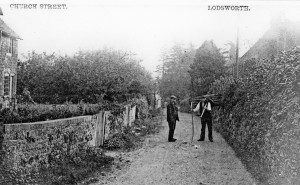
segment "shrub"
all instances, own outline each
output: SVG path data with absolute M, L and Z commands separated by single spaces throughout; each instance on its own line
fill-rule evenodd
M 58 105 L 36 104 L 19 104 L 16 110 L 9 109 L 5 109 L 1 110 L 0 115 L 3 119 L 4 124 L 14 123 L 18 123 L 33 122 L 51 120 L 71 117 L 85 115 L 92 115 L 101 112 L 99 111 L 106 108 L 102 105 L 98 104 L 64 104 Z
M 130 133 L 115 133 L 110 139 L 105 141 L 104 143 L 104 147 L 110 150 L 119 149 L 123 149 L 128 150 L 134 147 L 135 143 L 135 142 L 137 139 L 134 134 Z
M 223 106 L 219 109 L 215 111 L 214 117 L 216 121 L 215 127 L 232 146 L 238 155 L 257 179 L 262 182 L 268 184 L 296 184 L 298 173 L 296 163 L 300 161 L 298 152 L 300 148 L 297 144 L 300 140 L 298 131 L 300 126 L 299 118 L 300 114 L 299 82 L 300 76 L 300 55 L 296 50 L 286 52 L 282 52 L 275 60 L 255 61 L 253 65 L 246 68 L 244 76 L 238 80 L 234 80 L 230 77 L 222 78 L 214 83 L 209 89 L 214 93 L 222 94 Z
M 159 131 L 161 127 L 161 118 L 162 114 L 161 113 L 162 109 L 156 109 L 158 110 L 153 110 L 149 112 L 149 117 L 140 119 L 136 119 L 134 123 L 130 126 L 123 127 L 123 130 L 116 133 L 114 135 L 104 142 L 104 148 L 108 149 L 109 150 L 119 150 L 117 149 L 126 150 L 130 150 L 135 148 L 139 146 L 142 139 L 144 135 L 153 134 L 159 132 Z
M 132 105 L 136 105 L 137 107 L 137 112 L 138 118 L 142 120 L 147 119 L 150 115 L 151 114 L 150 111 L 150 107 L 148 102 L 146 98 L 135 98 L 131 100 Z
M 20 169 L 14 170 L 9 169 L 5 167 L 0 169 L 0 183 L 3 184 L 76 184 L 93 175 L 97 171 L 104 171 L 110 168 L 114 158 L 107 156 L 103 155 L 101 151 L 93 147 L 86 148 L 81 148 L 75 153 L 71 156 L 64 153 L 58 157 L 51 157 L 50 163 L 48 167 L 43 166 L 42 165 L 38 171 L 32 171 L 28 174 Z
M 189 113 L 191 111 L 190 108 L 191 110 L 190 106 L 190 102 L 189 98 L 187 98 L 185 99 L 180 101 L 179 105 L 180 107 L 179 111 Z

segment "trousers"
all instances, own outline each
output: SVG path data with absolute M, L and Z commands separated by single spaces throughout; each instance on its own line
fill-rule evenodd
M 201 131 L 200 140 L 204 140 L 205 139 L 205 135 L 206 125 L 208 126 L 208 136 L 209 140 L 213 140 L 212 133 L 212 118 L 210 117 L 205 117 L 207 118 L 202 118 L 201 120 L 202 128 L 201 126 Z
M 176 125 L 176 121 L 170 121 L 168 122 L 169 128 L 168 142 L 169 141 L 171 141 L 173 139 L 174 135 L 174 133 Z

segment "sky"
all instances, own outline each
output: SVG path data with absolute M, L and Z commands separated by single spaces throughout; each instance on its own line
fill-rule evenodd
M 206 40 L 213 40 L 219 48 L 223 48 L 228 41 L 236 41 L 237 29 L 239 27 L 240 55 L 246 52 L 264 33 L 270 26 L 271 18 L 278 13 L 285 14 L 286 18 L 295 21 L 300 21 L 300 2 L 294 1 L 212 1 L 186 0 L 1 0 L 0 5 L 4 15 L 0 17 L 23 39 L 19 43 L 19 52 L 20 56 L 34 50 L 38 52 L 56 53 L 62 55 L 66 54 L 71 55 L 80 50 L 93 50 L 107 48 L 113 48 L 119 50 L 129 51 L 135 53 L 137 58 L 142 60 L 141 64 L 149 71 L 154 72 L 157 65 L 161 63 L 160 58 L 161 52 L 167 50 L 176 44 L 181 44 L 185 46 L 192 44 L 197 48 Z M 12 8 L 11 4 L 29 4 L 66 4 L 67 9 L 53 10 L 39 9 L 20 9 Z M 249 6 L 250 11 L 216 11 L 208 10 L 208 6 L 215 6 L 217 5 L 238 5 Z

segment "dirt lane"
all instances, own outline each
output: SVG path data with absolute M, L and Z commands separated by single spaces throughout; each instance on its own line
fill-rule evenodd
M 118 176 L 113 178 L 109 184 L 116 185 L 126 184 L 131 185 L 154 184 L 172 184 L 176 185 L 180 184 L 184 185 L 188 184 L 203 185 L 209 185 L 214 184 L 218 185 L 222 184 L 235 185 L 251 185 L 255 184 L 249 173 L 245 169 L 232 150 L 220 135 L 215 132 L 213 133 L 214 139 L 213 143 L 209 142 L 206 134 L 206 141 L 202 142 L 195 141 L 200 137 L 200 131 L 199 118 L 194 116 L 195 130 L 195 134 L 193 144 L 190 143 L 191 126 L 191 114 L 180 113 L 180 122 L 177 123 L 174 137 L 178 139 L 175 143 L 166 142 L 167 138 L 168 128 L 165 118 L 163 122 L 164 129 L 158 134 L 147 138 L 144 147 L 127 155 L 126 159 L 132 161 L 132 164 Z M 197 148 L 193 145 L 198 145 L 198 148 Z

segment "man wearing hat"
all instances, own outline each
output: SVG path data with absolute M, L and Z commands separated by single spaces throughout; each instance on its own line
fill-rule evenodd
M 176 121 L 179 121 L 178 113 L 178 109 L 176 105 L 176 98 L 173 94 L 170 98 L 170 101 L 168 105 L 167 106 L 167 119 L 169 127 L 169 131 L 168 140 L 170 142 L 174 142 L 177 140 L 173 138 L 176 124 Z
M 208 126 L 208 137 L 211 143 L 212 141 L 213 143 L 212 128 L 212 117 L 211 110 L 212 112 L 212 107 L 216 105 L 209 97 L 204 96 L 204 99 L 198 103 L 198 104 L 195 109 L 192 110 L 195 112 L 200 111 L 201 125 L 202 123 L 200 139 L 197 141 L 204 141 L 205 137 L 205 133 L 206 125 Z

